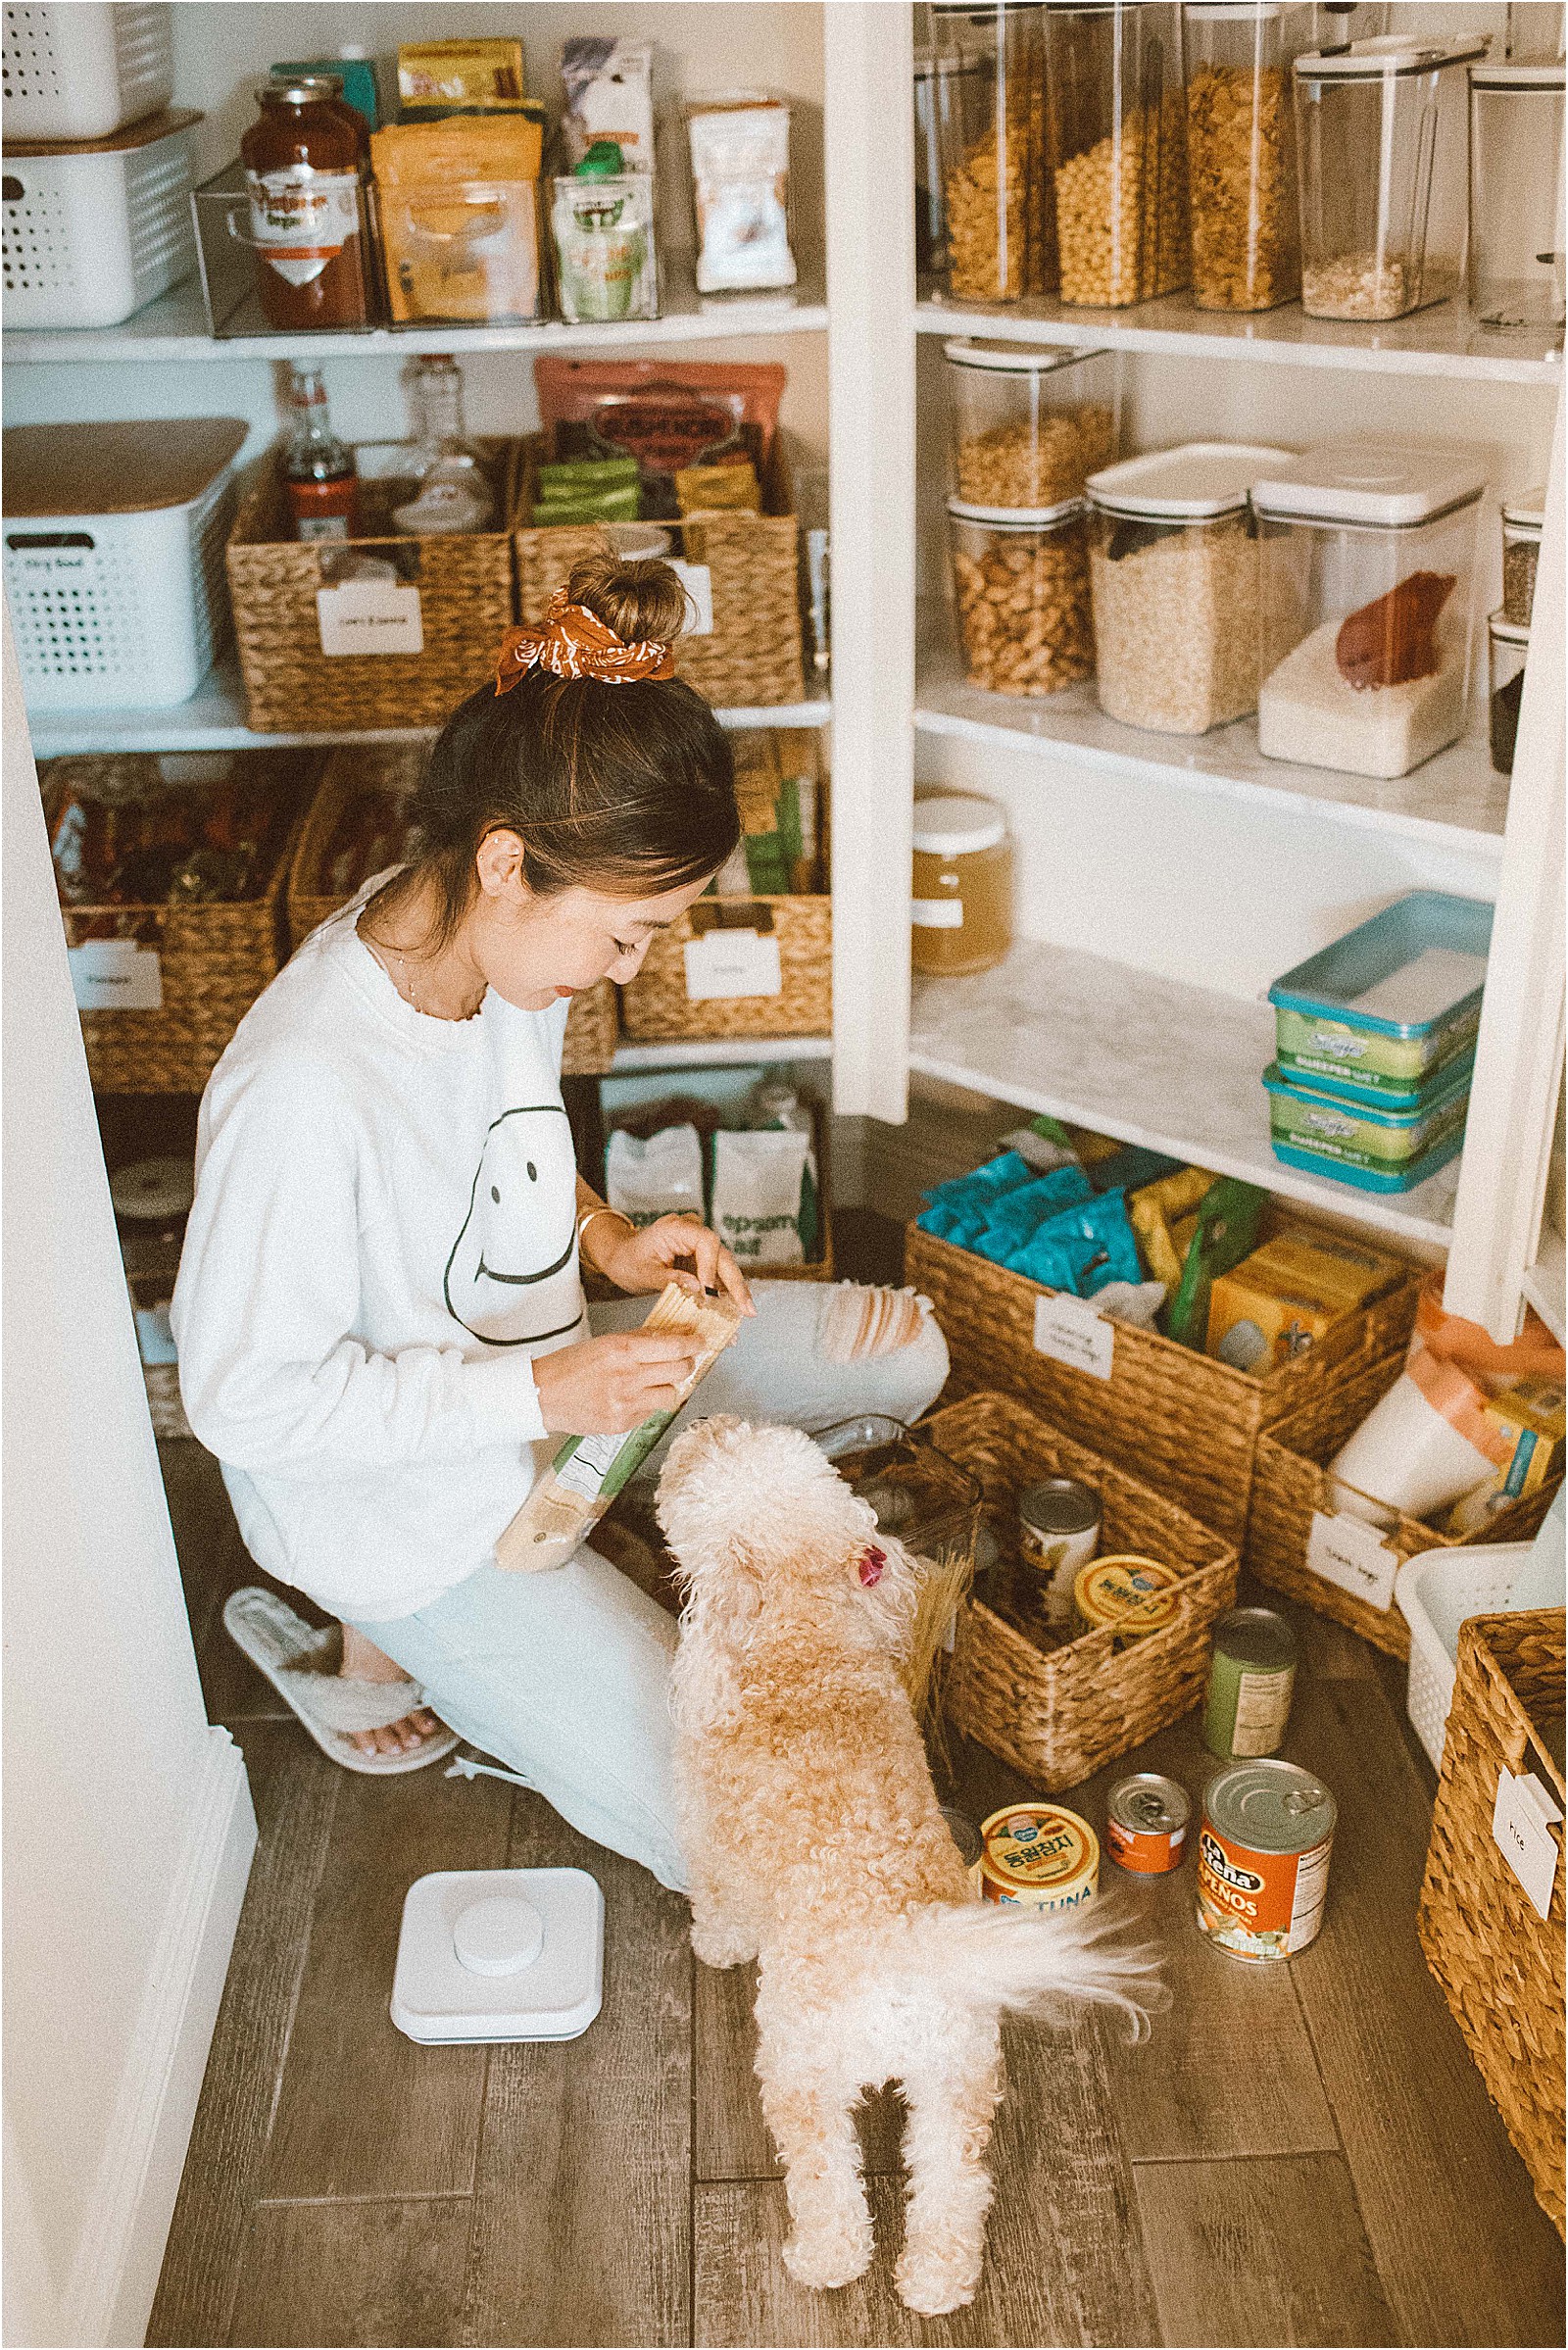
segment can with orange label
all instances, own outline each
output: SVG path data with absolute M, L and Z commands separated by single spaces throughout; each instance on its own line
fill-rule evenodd
M 1111 1788 L 1107 1800 L 1105 1843 L 1113 1859 L 1123 1868 L 1138 1874 L 1166 1874 L 1180 1867 L 1184 1854 L 1190 1811 L 1188 1794 L 1176 1782 L 1155 1773 L 1142 1771 L 1123 1780 Z
M 1335 1798 L 1312 1774 L 1290 1762 L 1271 1759 L 1241 1762 L 1218 1774 L 1205 1791 L 1198 1859 L 1198 1922 L 1201 1930 L 1230 1953 L 1256 1962 L 1294 1957 L 1316 1937 L 1323 1917 L 1336 1813 Z

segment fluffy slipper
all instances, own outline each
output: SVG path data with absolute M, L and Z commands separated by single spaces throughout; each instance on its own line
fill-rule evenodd
M 353 1743 L 351 1733 L 390 1727 L 426 1703 L 421 1689 L 410 1679 L 383 1684 L 338 1675 L 333 1660 L 342 1653 L 337 1629 L 314 1630 L 278 1595 L 253 1586 L 233 1592 L 225 1602 L 222 1621 L 237 1646 L 268 1679 L 326 1755 L 344 1768 L 371 1775 L 397 1775 L 427 1767 L 451 1753 L 460 1740 L 447 1727 L 425 1738 L 415 1751 L 391 1754 L 364 1753 Z

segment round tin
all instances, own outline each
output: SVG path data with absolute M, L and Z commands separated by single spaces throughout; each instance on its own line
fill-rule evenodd
M 1216 1623 L 1204 1720 L 1204 1740 L 1210 1751 L 1222 1758 L 1270 1755 L 1282 1744 L 1288 1721 L 1298 1655 L 1298 1638 L 1285 1617 L 1265 1608 L 1236 1608 Z
M 1073 1591 L 1078 1570 L 1093 1559 L 1099 1544 L 1102 1517 L 1100 1498 L 1094 1491 L 1077 1480 L 1064 1476 L 1046 1479 L 1024 1490 L 1018 1496 L 1020 1569 L 1017 1595 L 1021 1607 L 1053 1624 L 1065 1625 L 1071 1620 Z
M 1314 1939 L 1322 1922 L 1337 1808 L 1333 1796 L 1312 1774 L 1290 1762 L 1271 1759 L 1236 1762 L 1216 1775 L 1205 1790 L 1198 1861 L 1198 1922 L 1201 1930 L 1230 1953 L 1256 1962 L 1294 1957 Z
M 1107 1627 L 1126 1637 L 1142 1636 L 1162 1628 L 1173 1619 L 1177 1602 L 1174 1587 L 1181 1581 L 1177 1571 L 1154 1560 L 1135 1554 L 1120 1554 L 1098 1559 L 1080 1569 L 1074 1585 L 1073 1617 L 1079 1632 L 1089 1632 Z
M 1011 1805 L 993 1814 L 982 1824 L 979 1888 L 983 1899 L 1043 1912 L 1064 1911 L 1082 1907 L 1092 1900 L 1098 1887 L 1100 1845 L 1093 1828 L 1078 1815 L 1056 1804 L 1041 1802 Z
M 1170 1779 L 1150 1771 L 1132 1775 L 1113 1786 L 1107 1798 L 1106 1845 L 1113 1860 L 1132 1873 L 1166 1874 L 1178 1868 L 1183 1860 L 1191 1806 L 1186 1790 Z

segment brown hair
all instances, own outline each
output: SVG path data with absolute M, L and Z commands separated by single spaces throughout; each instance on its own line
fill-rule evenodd
M 502 697 L 487 683 L 457 708 L 437 739 L 410 810 L 418 838 L 416 859 L 381 893 L 379 905 L 389 908 L 422 880 L 437 883 L 436 914 L 428 947 L 443 946 L 455 932 L 475 894 L 475 853 L 489 831 L 509 827 L 522 839 L 527 887 L 544 897 L 580 885 L 630 898 L 684 887 L 716 871 L 741 838 L 730 746 L 708 702 L 679 679 L 619 684 L 562 678 L 534 668 Z M 575 563 L 566 592 L 626 642 L 674 640 L 684 624 L 687 592 L 664 562 L 623 562 L 607 549 Z

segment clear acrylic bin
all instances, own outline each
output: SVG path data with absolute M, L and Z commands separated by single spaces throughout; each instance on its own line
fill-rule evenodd
M 932 8 L 933 65 L 946 210 L 948 289 L 954 297 L 982 301 L 1009 301 L 1055 291 L 1056 268 L 1046 161 L 1045 43 L 1042 0 L 1011 0 L 1004 6 L 945 5 L 936 0 Z
M 376 191 L 390 316 L 395 323 L 519 323 L 542 316 L 537 183 L 531 180 L 392 181 L 378 177 Z
M 1117 453 L 1118 382 L 1115 354 L 1060 347 L 1044 351 L 959 339 L 947 342 L 952 493 L 971 508 L 1046 511 L 1082 495 L 1087 474 L 1110 463 Z
M 1469 300 L 1480 325 L 1492 330 L 1565 325 L 1564 185 L 1564 64 L 1520 62 L 1479 63 L 1470 68 L 1470 185 Z
M 1452 296 L 1460 287 L 1467 230 L 1467 66 L 1485 54 L 1485 38 L 1441 44 L 1397 34 L 1354 43 L 1342 53 L 1312 52 L 1295 62 L 1295 90 L 1301 203 L 1302 307 L 1312 317 L 1385 321 Z
M 1181 8 L 1161 0 L 1103 0 L 1097 6 L 1076 0 L 1049 0 L 1046 14 L 1049 153 L 1054 199 L 1061 300 L 1071 304 L 1117 308 L 1177 290 L 1189 283 L 1191 267 Z
M 1083 502 L 1076 499 L 1026 519 L 1016 512 L 977 509 L 950 499 L 949 514 L 957 635 L 968 681 L 984 690 L 1020 697 L 1045 697 L 1090 676 L 1094 662 Z
M 1250 312 L 1270 309 L 1298 297 L 1300 289 L 1298 200 L 1292 73 L 1295 57 L 1311 46 L 1311 7 L 1280 5 L 1277 0 L 1243 0 L 1231 5 L 1188 5 L 1184 18 L 1194 299 L 1200 308 Z

